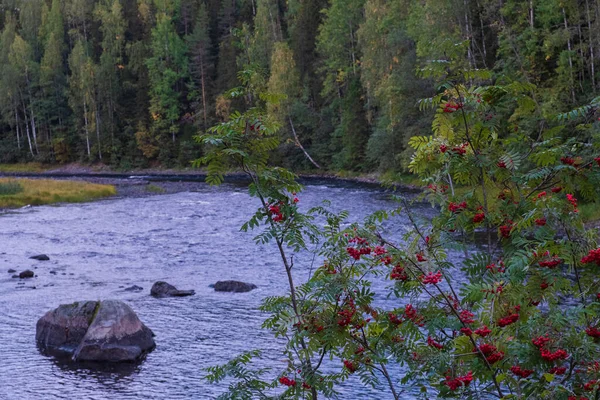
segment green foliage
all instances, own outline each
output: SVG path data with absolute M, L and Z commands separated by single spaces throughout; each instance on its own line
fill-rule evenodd
M 0 196 L 12 195 L 17 194 L 23 191 L 24 190 L 22 186 L 19 182 L 15 181 L 10 181 L 6 182 L 0 182 Z
M 486 78 L 487 73 L 471 74 L 461 63 L 449 64 L 442 71 L 439 95 L 424 103 L 435 110 L 431 135 L 413 136 L 407 143 L 415 150 L 410 167 L 429 187 L 418 200 L 428 200 L 439 208 L 439 213 L 429 221 L 418 221 L 405 199 L 397 210 L 376 212 L 360 224 L 347 224 L 348 213 L 331 213 L 325 204 L 301 214 L 296 207 L 294 174 L 268 164 L 268 154 L 276 149 L 275 129 L 264 112 L 274 97 L 252 91 L 252 70 L 240 74 L 244 84 L 230 93 L 256 99 L 247 113 L 232 112 L 230 119 L 199 138 L 212 148 L 202 161 L 208 164 L 212 182 L 220 182 L 226 167 L 234 163 L 253 179 L 248 192 L 260 199 L 262 205 L 241 230 L 258 230 L 257 243 L 277 243 L 289 289 L 288 295 L 265 298 L 261 310 L 269 314 L 262 327 L 287 340 L 284 351 L 289 364 L 276 381 L 268 381 L 236 362 L 213 370 L 220 379 L 235 378 L 229 391 L 248 398 L 262 390 L 258 397 L 271 398 L 279 386 L 284 398 L 335 397 L 337 386 L 356 373 L 363 385 L 387 388 L 389 398 L 401 399 L 402 390 L 422 390 L 430 398 L 490 398 L 548 399 L 586 396 L 594 387 L 598 374 L 597 359 L 598 300 L 597 235 L 583 227 L 577 197 L 598 198 L 600 172 L 596 129 L 585 130 L 586 135 L 572 135 L 577 119 L 564 126 L 554 114 L 545 119 L 530 95 L 532 86 L 511 82 L 492 85 L 468 83 L 471 79 Z M 296 284 L 292 275 L 293 259 L 287 251 L 312 250 L 320 263 L 305 283 Z M 386 238 L 384 225 L 397 222 L 398 215 L 407 219 L 411 227 L 402 238 Z M 463 263 L 448 258 L 448 249 L 465 250 Z M 481 235 L 486 245 L 476 251 L 464 245 Z M 397 299 L 397 306 L 378 307 L 376 297 Z M 390 376 L 391 364 L 402 368 L 404 378 Z M 330 361 L 326 372 L 320 368 L 325 357 Z M 537 341 L 546 337 L 550 342 L 536 345 Z M 468 280 L 453 279 L 461 272 Z

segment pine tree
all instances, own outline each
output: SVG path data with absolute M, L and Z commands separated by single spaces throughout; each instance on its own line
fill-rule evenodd
M 99 95 L 99 103 L 101 110 L 97 110 L 97 115 L 107 116 L 104 125 L 107 129 L 111 139 L 111 154 L 115 149 L 115 133 L 118 127 L 117 119 L 118 101 L 121 94 L 122 71 L 125 67 L 124 62 L 125 36 L 126 22 L 123 16 L 123 12 L 120 0 L 103 0 L 96 5 L 94 13 L 96 20 L 100 23 L 102 53 L 100 57 L 98 69 Z
M 156 0 L 157 13 L 155 26 L 152 30 L 151 55 L 146 61 L 150 80 L 150 112 L 152 123 L 152 129 L 156 137 L 161 137 L 159 141 L 164 145 L 161 149 L 165 161 L 169 159 L 168 141 L 164 141 L 162 135 L 166 133 L 170 134 L 172 143 L 174 146 L 179 127 L 179 120 L 182 108 L 181 101 L 182 94 L 180 90 L 183 86 L 182 82 L 188 77 L 188 60 L 186 56 L 187 50 L 185 43 L 175 30 L 174 19 L 174 12 L 178 8 L 175 3 L 167 0 Z

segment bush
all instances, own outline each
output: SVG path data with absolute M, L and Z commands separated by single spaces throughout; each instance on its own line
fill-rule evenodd
M 429 185 L 422 197 L 440 208 L 439 214 L 430 221 L 419 221 L 411 211 L 411 204 L 399 197 L 400 207 L 392 212 L 379 211 L 362 223 L 347 227 L 346 213 L 335 214 L 320 206 L 303 215 L 297 208 L 299 188 L 290 172 L 265 164 L 270 152 L 277 147 L 276 131 L 261 104 L 212 129 L 199 139 L 213 148 L 201 161 L 208 165 L 210 183 L 221 183 L 226 166 L 235 164 L 251 177 L 250 194 L 260 199 L 262 205 L 242 229 L 264 229 L 255 237 L 258 243 L 275 242 L 282 261 L 282 278 L 289 282 L 289 295 L 265 299 L 262 309 L 271 314 L 263 326 L 287 341 L 285 353 L 289 366 L 270 381 L 249 366 L 258 353 L 245 354 L 222 366 L 209 368 L 209 381 L 218 382 L 229 376 L 237 378 L 224 398 L 310 398 L 335 396 L 338 385 L 356 373 L 365 384 L 387 386 L 390 398 L 401 399 L 404 389 L 425 398 L 454 398 L 467 399 L 502 398 L 575 400 L 598 399 L 600 382 L 600 273 L 600 251 L 597 232 L 585 228 L 580 215 L 578 198 L 594 199 L 600 195 L 600 137 L 597 123 L 576 124 L 577 118 L 595 118 L 600 101 L 565 115 L 544 115 L 530 95 L 533 87 L 515 82 L 489 86 L 459 83 L 487 80 L 485 71 L 447 76 L 437 95 L 420 103 L 436 111 L 430 136 L 413 137 L 409 142 L 415 151 L 409 168 Z M 316 256 L 324 260 L 305 285 L 294 284 L 292 251 L 307 250 L 317 244 Z M 469 253 L 463 264 L 447 258 L 447 248 L 461 248 L 478 233 L 483 234 L 487 246 Z M 403 238 L 386 238 L 381 224 L 402 213 L 410 221 L 411 229 Z M 397 299 L 398 307 L 385 308 L 375 305 L 376 296 Z M 339 364 L 337 371 L 322 371 L 324 357 Z M 391 363 L 406 370 L 402 377 L 389 374 Z M 374 282 L 387 282 L 387 292 L 376 294 Z M 469 279 L 465 284 L 452 279 L 459 270 Z M 327 220 L 323 227 L 314 224 L 317 217 Z
M 0 196 L 4 196 L 17 194 L 24 191 L 22 190 L 24 190 L 22 186 L 19 182 L 13 181 L 10 181 L 6 182 L 0 182 Z

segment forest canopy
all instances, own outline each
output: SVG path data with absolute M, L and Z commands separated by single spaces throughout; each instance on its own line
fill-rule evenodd
M 432 61 L 463 60 L 467 68 L 491 70 L 490 81 L 517 81 L 531 86 L 541 110 L 550 113 L 566 112 L 597 97 L 600 44 L 600 1 L 594 0 L 254 0 L 0 0 L 0 163 L 35 161 L 49 163 L 100 162 L 119 168 L 187 166 L 203 152 L 193 137 L 227 118 L 234 109 L 246 109 L 253 100 L 226 96 L 229 90 L 239 85 L 238 72 L 247 70 L 260 71 L 253 83 L 282 98 L 269 112 L 281 125 L 282 144 L 272 161 L 296 170 L 309 170 L 320 164 L 325 170 L 400 172 L 407 170 L 411 154 L 408 138 L 428 132 L 434 114 L 420 111 L 417 100 L 434 95 L 437 89 L 423 67 Z M 300 147 L 315 160 L 311 163 Z

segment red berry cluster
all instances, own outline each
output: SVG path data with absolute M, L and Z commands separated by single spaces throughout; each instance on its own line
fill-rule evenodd
M 542 261 L 538 263 L 540 267 L 552 269 L 557 267 L 563 261 L 555 255 L 549 259 Z
M 535 224 L 538 226 L 545 226 L 547 222 L 546 218 L 540 218 L 535 220 Z
M 566 197 L 569 202 L 570 202 L 574 209 L 573 211 L 576 212 L 578 212 L 577 205 L 577 199 L 571 194 L 567 194 Z
M 476 334 L 482 337 L 485 337 L 489 335 L 492 331 L 485 325 L 483 327 L 479 328 L 474 331 L 475 333 Z
M 472 371 L 468 371 L 467 375 L 462 376 L 458 376 L 452 379 L 451 376 L 446 376 L 446 381 L 443 383 L 447 386 L 453 391 L 461 387 L 462 386 L 466 387 L 467 386 L 473 381 Z
M 499 226 L 500 234 L 503 238 L 509 238 L 511 233 L 513 221 L 511 220 L 507 220 L 505 225 Z
M 457 204 L 453 202 L 450 202 L 448 206 L 448 210 L 455 214 L 457 214 L 461 212 L 465 209 L 467 208 L 467 203 L 463 201 L 462 203 Z
M 510 325 L 518 321 L 519 317 L 520 306 L 517 305 L 515 308 L 515 312 L 505 317 L 501 318 L 498 322 L 498 326 L 503 327 Z
M 587 327 L 585 331 L 587 335 L 596 339 L 600 338 L 600 329 L 599 329 L 596 327 Z
M 456 146 L 452 148 L 452 152 L 458 155 L 462 155 L 466 154 L 466 150 L 468 146 L 468 143 L 463 143 L 462 145 Z
M 569 157 L 561 157 L 560 161 L 564 164 L 567 165 L 573 165 L 575 164 L 575 160 L 573 158 Z
M 388 317 L 391 323 L 396 325 L 400 325 L 403 321 L 401 318 L 394 314 L 390 312 L 389 314 L 388 312 Z
M 279 382 L 283 385 L 290 387 L 294 387 L 296 386 L 296 382 L 295 380 L 285 376 L 283 376 L 279 378 Z
M 436 284 L 442 281 L 442 274 L 439 270 L 438 272 L 434 274 L 434 273 L 430 272 L 425 275 L 421 275 L 420 280 L 421 280 L 423 284 Z
M 585 264 L 590 263 L 594 263 L 599 266 L 600 266 L 600 248 L 596 249 L 594 249 L 589 251 L 588 255 L 583 257 L 580 261 Z M 600 298 L 600 292 L 599 294 L 599 300 Z
M 526 378 L 533 374 L 535 372 L 532 370 L 524 369 L 517 365 L 515 365 L 510 368 L 511 372 L 517 376 L 521 378 Z
M 596 386 L 597 387 L 600 383 L 600 380 L 590 380 L 590 381 L 585 384 L 584 383 L 583 389 L 586 391 L 594 391 Z
M 382 255 L 387 253 L 387 251 L 384 247 L 380 246 L 375 246 L 377 247 L 373 248 L 373 251 L 376 256 Z
M 348 298 L 345 303 L 341 310 L 337 313 L 338 317 L 337 324 L 342 327 L 348 326 L 351 323 L 352 319 L 356 312 L 356 309 L 354 301 L 352 298 Z
M 460 103 L 449 102 L 445 104 L 443 110 L 444 113 L 451 113 L 455 112 L 460 109 L 463 108 L 463 103 L 459 102 Z
M 552 340 L 546 335 L 547 336 L 543 336 L 537 337 L 532 339 L 532 344 L 541 350 L 544 346 Z
M 490 365 L 496 363 L 504 358 L 504 352 L 500 351 L 493 345 L 484 343 L 479 346 L 479 349 L 484 356 L 487 361 Z M 472 351 L 477 352 L 477 347 Z
M 283 205 L 283 202 L 277 202 L 279 203 L 269 205 L 268 207 L 269 213 L 271 216 L 273 221 L 276 222 L 280 222 L 284 220 L 284 216 L 281 210 L 281 206 Z
M 443 345 L 437 342 L 430 336 L 428 336 L 427 340 L 427 344 L 430 346 L 440 350 L 443 349 Z
M 554 187 L 550 190 L 554 193 L 558 193 L 562 191 L 562 187 Z
M 441 194 L 446 193 L 449 188 L 449 186 L 448 185 L 444 185 L 438 186 L 433 184 L 429 184 L 427 187 L 433 192 L 436 193 L 439 191 Z
M 500 260 L 498 264 L 498 266 L 494 263 L 491 264 L 486 266 L 486 269 L 490 271 L 492 274 L 499 273 L 504 273 L 505 271 L 505 266 L 502 260 Z
M 474 315 L 473 313 L 468 310 L 463 310 L 459 313 L 459 317 L 462 323 L 467 324 L 471 324 L 475 322 Z
M 359 249 L 352 247 L 347 247 L 347 252 L 350 256 L 356 260 L 360 259 L 362 255 L 368 255 L 372 252 L 370 247 L 363 247 Z
M 344 360 L 343 362 L 344 366 L 350 373 L 354 373 L 358 368 L 358 363 L 348 360 Z
M 413 304 L 407 304 L 405 308 L 404 315 L 405 319 L 411 321 L 415 324 L 420 327 L 424 326 L 424 317 L 418 314 L 416 310 L 412 305 Z
M 478 213 L 474 215 L 473 219 L 473 223 L 478 223 L 482 222 L 485 218 L 485 214 L 483 213 Z
M 439 147 L 439 149 L 441 153 L 445 153 L 446 152 L 448 148 L 447 145 L 443 144 L 442 143 Z
M 466 336 L 472 336 L 473 332 L 471 328 L 465 327 L 461 328 L 460 327 L 460 332 L 464 334 Z
M 568 353 L 564 350 L 563 349 L 559 349 L 553 352 L 550 351 L 542 348 L 540 351 L 541 357 L 546 361 L 553 361 L 563 359 L 563 360 L 568 358 L 569 357 Z
M 390 279 L 395 280 L 407 281 L 409 278 L 408 274 L 406 273 L 405 268 L 400 265 L 396 265 L 393 269 L 390 275 Z
M 552 367 L 548 372 L 552 374 L 559 375 L 563 375 L 566 371 L 567 368 L 565 367 Z
M 501 160 L 497 162 L 497 166 L 502 169 L 505 169 L 507 167 L 506 163 L 502 160 Z
M 427 260 L 424 256 L 422 252 L 416 254 L 417 261 L 422 262 L 428 261 Z
M 538 193 L 537 198 L 538 199 L 545 197 L 547 194 L 547 192 L 545 191 L 541 191 L 543 192 Z

